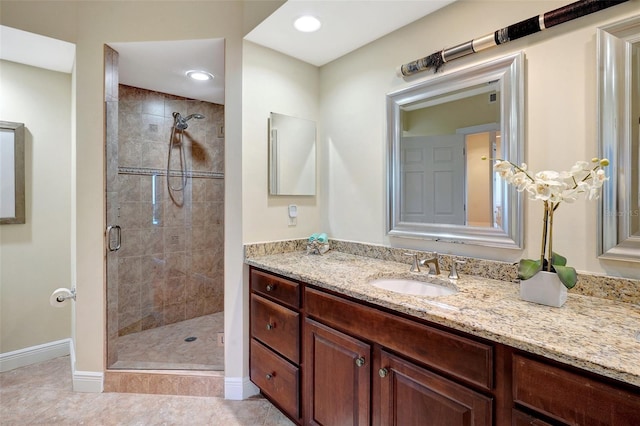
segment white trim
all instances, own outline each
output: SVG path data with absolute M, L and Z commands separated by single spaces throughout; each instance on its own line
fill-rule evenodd
M 76 392 L 84 392 L 99 393 L 103 392 L 104 372 L 78 371 L 73 371 L 73 390 Z
M 248 377 L 241 378 L 239 377 L 225 377 L 225 399 L 232 400 L 244 400 L 259 393 L 259 388 L 252 383 Z
M 102 393 L 104 389 L 104 372 L 78 371 L 76 369 L 76 360 L 74 343 L 71 339 L 70 346 L 70 355 L 72 376 L 73 390 L 77 392 Z
M 70 354 L 70 348 L 71 338 L 60 340 L 30 347 L 6 353 L 0 354 L 0 372 L 6 372 L 18 368 L 53 359 Z

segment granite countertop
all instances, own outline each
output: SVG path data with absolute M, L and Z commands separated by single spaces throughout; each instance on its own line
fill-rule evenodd
M 245 258 L 247 264 L 361 300 L 517 348 L 634 385 L 640 386 L 640 341 L 636 340 L 636 335 L 640 330 L 640 306 L 598 298 L 569 293 L 567 301 L 562 308 L 554 308 L 523 301 L 519 297 L 519 286 L 513 283 L 461 274 L 459 281 L 447 280 L 447 270 L 440 277 L 458 289 L 457 294 L 435 297 L 405 295 L 379 289 L 367 283 L 371 280 L 384 277 L 426 279 L 426 272 L 411 273 L 407 264 L 354 255 L 330 250 L 326 255 L 310 255 L 298 251 Z

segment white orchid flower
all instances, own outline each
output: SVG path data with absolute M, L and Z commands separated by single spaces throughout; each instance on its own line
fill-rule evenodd
M 510 183 L 514 185 L 514 187 L 515 185 L 518 192 L 523 192 L 526 188 L 531 182 L 530 178 L 523 171 L 519 171 L 512 176 Z
M 571 169 L 571 173 L 577 174 L 577 173 L 590 170 L 591 165 L 589 162 L 583 161 L 577 161 Z
M 519 269 L 519 278 L 525 280 L 530 278 L 538 272 L 543 265 L 547 265 L 547 272 L 556 271 L 564 285 L 570 288 L 574 286 L 577 280 L 575 269 L 567 266 L 564 258 L 553 251 L 552 240 L 553 214 L 561 202 L 573 203 L 582 193 L 586 194 L 586 198 L 590 200 L 598 197 L 604 182 L 609 179 L 602 168 L 609 165 L 609 159 L 593 158 L 591 163 L 584 161 L 577 161 L 569 171 L 558 172 L 549 170 L 541 171 L 532 176 L 528 171 L 527 165 L 523 162 L 520 167 L 508 161 L 497 160 L 494 165 L 494 171 L 508 183 L 514 185 L 519 192 L 527 191 L 530 199 L 544 201 L 545 216 L 540 257 L 539 260 L 521 259 Z
M 592 171 L 591 173 L 591 177 L 590 177 L 593 183 L 593 186 L 598 188 L 602 187 L 603 183 L 607 180 L 609 179 L 605 174 L 604 170 L 600 169 L 599 168 L 596 172 Z

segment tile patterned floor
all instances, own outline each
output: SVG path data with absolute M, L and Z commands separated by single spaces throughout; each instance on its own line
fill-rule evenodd
M 291 426 L 294 424 L 264 398 L 258 397 L 243 401 L 230 401 L 219 398 L 118 393 L 80 393 L 72 391 L 70 361 L 68 356 L 5 372 L 0 374 L 0 426 L 48 425 L 135 426 L 173 425 L 206 426 Z
M 218 333 L 224 332 L 224 312 L 219 312 L 168 325 L 123 336 L 118 338 L 118 360 L 109 368 L 116 369 L 169 369 L 192 370 L 224 370 L 224 347 L 218 344 Z M 184 342 L 187 337 L 196 337 L 196 341 Z

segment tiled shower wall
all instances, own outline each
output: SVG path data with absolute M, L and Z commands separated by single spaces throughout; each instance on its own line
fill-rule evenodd
M 117 332 L 119 336 L 185 320 L 223 310 L 223 292 L 224 132 L 224 105 L 192 100 L 119 84 L 118 103 L 118 137 L 117 218 L 122 230 L 122 244 L 118 252 L 117 277 L 117 304 Z M 189 175 L 184 191 L 167 191 L 166 170 L 174 111 L 184 116 L 195 113 L 204 115 L 206 119 L 189 121 L 183 139 L 186 156 L 186 169 Z M 175 146 L 172 151 L 171 184 L 175 187 L 182 186 L 181 178 L 175 175 L 179 168 L 179 150 Z

